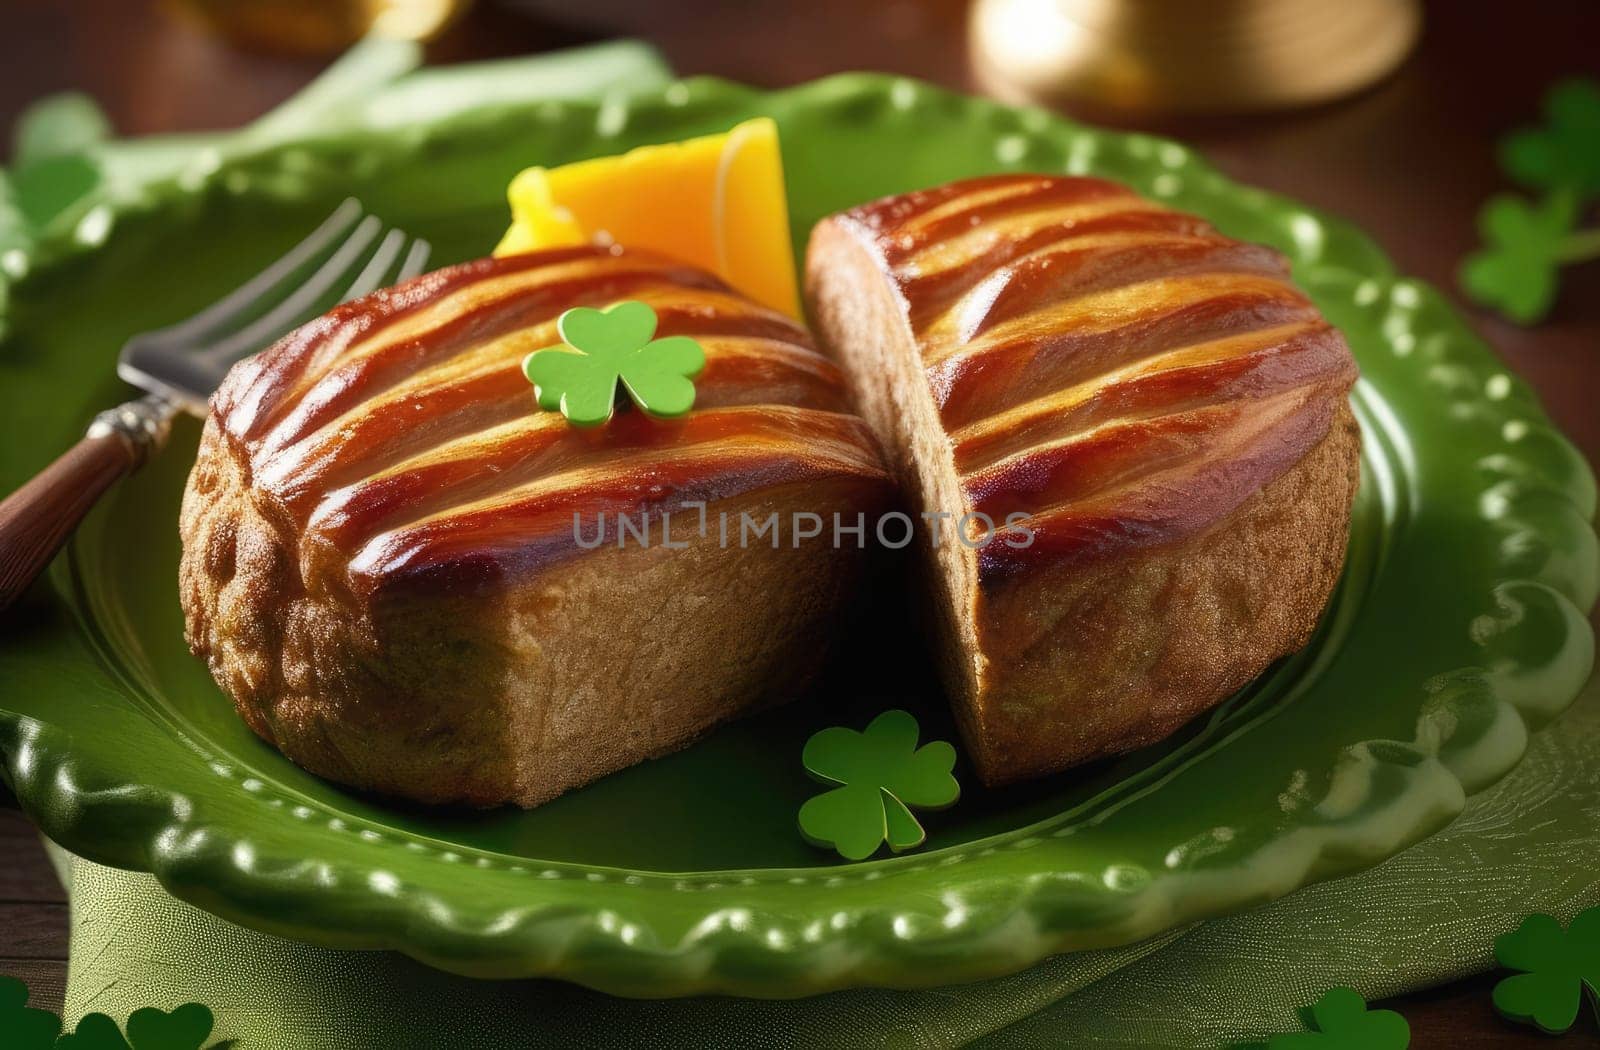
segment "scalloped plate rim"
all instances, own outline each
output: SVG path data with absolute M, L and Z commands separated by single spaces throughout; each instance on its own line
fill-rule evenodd
M 506 930 L 460 929 L 428 910 L 432 894 L 392 897 L 382 914 L 343 915 L 311 879 L 259 874 L 238 861 L 236 850 L 251 835 L 208 824 L 205 799 L 97 774 L 74 750 L 69 730 L 0 710 L 0 741 L 8 783 L 50 837 L 92 860 L 151 872 L 174 894 L 244 925 L 340 947 L 397 949 L 443 969 L 476 976 L 558 976 L 619 994 L 648 996 L 720 993 L 789 997 L 855 986 L 914 987 L 999 976 L 1062 950 L 1128 943 L 1176 925 L 1278 894 L 1270 886 L 1196 902 L 1192 874 L 1118 887 L 1109 876 L 1098 887 L 1057 888 L 1056 905 L 1077 893 L 1134 903 L 1135 918 L 1120 925 L 1048 929 L 1047 866 L 998 915 L 930 930 L 921 911 L 870 907 L 843 929 L 822 926 L 811 961 L 832 945 L 857 947 L 856 957 L 823 968 L 770 941 L 771 930 L 805 943 L 806 930 L 740 924 L 733 915 L 742 908 L 718 907 L 706 917 L 723 921 L 674 944 L 652 944 L 648 935 L 596 937 L 561 954 L 535 905 Z M 778 887 L 791 878 L 808 877 L 844 887 L 937 869 L 958 858 L 970 864 L 999 849 L 1028 848 L 1047 856 L 1050 839 L 1016 846 L 1032 827 L 926 853 L 828 868 L 751 869 L 678 875 L 574 864 L 550 864 L 584 871 L 586 882 L 632 885 L 632 881 L 720 882 Z M 1460 808 L 1453 799 L 1435 799 L 1397 823 L 1378 846 L 1341 843 L 1332 832 L 1302 847 L 1303 859 L 1287 889 L 1381 859 L 1446 824 Z M 673 90 L 753 102 L 813 97 L 822 104 L 895 94 L 914 81 L 874 74 L 848 74 L 770 94 L 700 77 L 630 101 L 633 106 L 667 111 Z M 1594 641 L 1576 601 L 1593 600 L 1593 580 L 1571 579 L 1562 590 L 1538 581 L 1494 578 L 1491 598 L 1522 585 L 1540 589 L 1573 627 L 1564 644 L 1587 666 Z M 1018 134 L 1045 137 L 1053 130 L 1083 131 L 1059 118 L 919 86 L 917 90 L 985 112 L 1018 114 Z M 1438 293 L 1396 277 L 1377 249 L 1346 225 L 1302 208 L 1317 224 L 1350 235 L 1384 265 L 1379 276 L 1424 298 Z M 1285 201 L 1229 182 L 1181 146 L 1184 168 L 1224 192 L 1260 193 L 1262 202 Z M 1592 513 L 1593 477 L 1561 487 L 1547 481 L 1541 491 L 1561 497 L 1580 514 Z M 95 809 L 125 811 L 115 839 L 83 837 Z M 273 919 L 261 905 L 265 900 L 300 902 L 309 913 L 297 921 Z M 1500 718 L 1511 713 L 1526 729 L 1540 717 L 1492 689 Z M 1565 443 L 1534 403 L 1514 418 Z M 1047 928 L 997 945 L 1009 925 L 1022 917 Z M 1473 791 L 1502 776 L 1520 760 L 1521 748 L 1500 768 L 1475 774 Z M 1103 139 L 1165 147 L 1160 139 L 1096 131 Z M 562 117 L 599 111 L 600 105 L 563 104 Z M 1363 854 L 1355 863 L 1328 860 L 1342 848 Z M 1475 350 L 1457 354 L 1499 366 L 1491 354 Z M 181 744 L 204 759 L 205 751 L 179 733 Z M 513 871 L 541 866 L 530 861 L 505 866 Z M 560 902 L 552 901 L 553 920 L 562 922 Z M 382 869 L 363 864 L 372 880 Z M 1191 883 L 1188 893 L 1165 886 Z

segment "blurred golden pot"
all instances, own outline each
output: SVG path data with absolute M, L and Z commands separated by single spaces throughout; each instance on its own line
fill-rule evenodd
M 985 89 L 1009 101 L 1061 104 L 1086 103 L 1100 108 L 1131 113 L 1186 113 L 1261 110 L 1313 104 L 1359 90 L 1397 68 L 1415 42 L 1421 23 L 1420 0 L 977 0 L 972 9 L 969 33 L 974 72 Z
M 409 39 L 426 40 L 440 32 L 467 8 L 471 0 L 168 0 L 172 9 L 239 45 L 260 50 L 302 55 L 326 55 L 342 51 L 368 32 Z

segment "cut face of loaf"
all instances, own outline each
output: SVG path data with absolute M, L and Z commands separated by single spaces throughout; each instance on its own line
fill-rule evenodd
M 861 551 L 823 538 L 792 542 L 791 513 L 876 515 L 892 490 L 867 427 L 849 412 L 840 374 L 794 323 L 735 294 L 711 276 L 648 254 L 583 247 L 466 263 L 340 307 L 235 370 L 216 396 L 182 510 L 182 594 L 190 642 L 253 729 L 306 769 L 348 785 L 428 802 L 535 804 L 637 761 L 682 747 L 715 724 L 800 689 L 856 579 Z M 648 303 L 659 316 L 658 336 L 694 336 L 707 354 L 693 412 L 679 421 L 656 421 L 625 406 L 603 427 L 583 430 L 539 409 L 519 365 L 529 352 L 559 343 L 556 319 L 571 306 L 602 307 L 626 298 Z M 721 540 L 721 514 L 780 519 L 782 542 Z M 618 514 L 635 524 L 619 548 Z
M 901 483 L 946 535 L 928 544 L 944 669 L 975 765 L 989 784 L 1038 775 L 1159 740 L 1307 641 L 1342 567 L 1358 467 L 1358 433 L 1346 400 L 1357 371 L 1343 339 L 1290 282 L 1286 262 L 1271 249 L 1229 240 L 1204 223 L 1097 179 L 1017 175 L 976 179 L 877 201 L 827 219 L 812 233 L 806 285 L 819 337 L 843 364 L 861 409 L 886 447 Z M 997 527 L 984 546 L 985 519 L 968 517 L 967 543 L 951 533 L 961 518 L 982 514 Z

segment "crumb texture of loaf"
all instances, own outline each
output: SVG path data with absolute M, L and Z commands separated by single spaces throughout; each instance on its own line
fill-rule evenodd
M 869 203 L 825 220 L 813 232 L 807 263 L 807 293 L 821 340 L 843 364 L 859 406 L 887 450 L 893 472 L 927 515 L 942 515 L 974 545 L 954 535 L 927 544 L 942 662 L 979 773 L 996 784 L 1127 751 L 1171 732 L 1306 643 L 1341 569 L 1359 468 L 1359 435 L 1347 399 L 1357 368 L 1342 336 L 1290 281 L 1286 260 L 1275 250 L 1226 238 L 1205 222 L 1100 179 L 1021 174 L 977 178 Z
M 308 770 L 357 788 L 434 803 L 534 805 L 632 763 L 678 749 L 729 717 L 792 697 L 805 683 L 861 573 L 864 552 L 826 542 L 722 544 L 716 518 L 876 515 L 893 495 L 872 435 L 850 408 L 840 372 L 792 321 L 744 299 L 707 274 L 650 254 L 584 246 L 466 263 L 341 306 L 235 369 L 215 398 L 182 509 L 181 594 L 190 642 L 253 730 Z M 607 426 L 583 430 L 538 407 L 519 365 L 528 352 L 559 343 L 556 319 L 571 306 L 602 307 L 626 298 L 649 303 L 659 316 L 658 336 L 691 335 L 707 351 L 694 412 L 679 421 L 657 421 L 624 406 Z M 618 540 L 618 515 L 639 524 L 654 541 Z M 698 502 L 713 525 L 700 530 Z

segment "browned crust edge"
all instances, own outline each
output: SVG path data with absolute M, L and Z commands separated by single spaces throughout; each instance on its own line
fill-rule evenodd
M 251 729 L 308 771 L 355 788 L 431 803 L 535 805 L 631 764 L 679 749 L 720 722 L 801 693 L 834 633 L 835 618 L 859 577 L 865 551 L 827 549 L 823 566 L 813 546 L 722 550 L 707 542 L 681 550 L 634 546 L 592 550 L 488 595 L 432 597 L 426 601 L 358 603 L 323 583 L 332 569 L 261 511 L 242 469 L 213 420 L 207 424 L 182 506 L 180 586 L 188 640 Z M 880 480 L 843 478 L 809 485 L 770 488 L 712 505 L 710 512 L 765 514 L 795 510 L 876 514 L 886 496 Z
M 1298 464 L 1209 530 L 1177 543 L 1098 563 L 1062 565 L 1012 581 L 977 597 L 978 630 L 987 659 L 972 701 L 979 732 L 972 755 L 985 782 L 996 786 L 1156 743 L 1242 687 L 1277 660 L 1307 645 L 1342 572 L 1347 547 L 1351 506 L 1359 483 L 1359 430 L 1349 405 L 1341 405 L 1329 432 Z
M 1342 398 L 1325 435 L 1297 463 L 1211 527 L 1163 544 L 1096 559 L 1044 560 L 1029 573 L 984 579 L 973 558 L 961 552 L 935 553 L 922 535 L 942 671 L 971 757 L 983 782 L 999 786 L 1155 743 L 1240 688 L 1276 660 L 1306 645 L 1343 567 L 1351 507 L 1359 478 L 1359 430 Z M 902 299 L 852 229 L 835 217 L 813 231 L 805 282 L 819 340 L 843 363 L 859 408 L 883 443 L 893 470 L 919 510 L 966 505 L 945 441 L 926 384 Z

